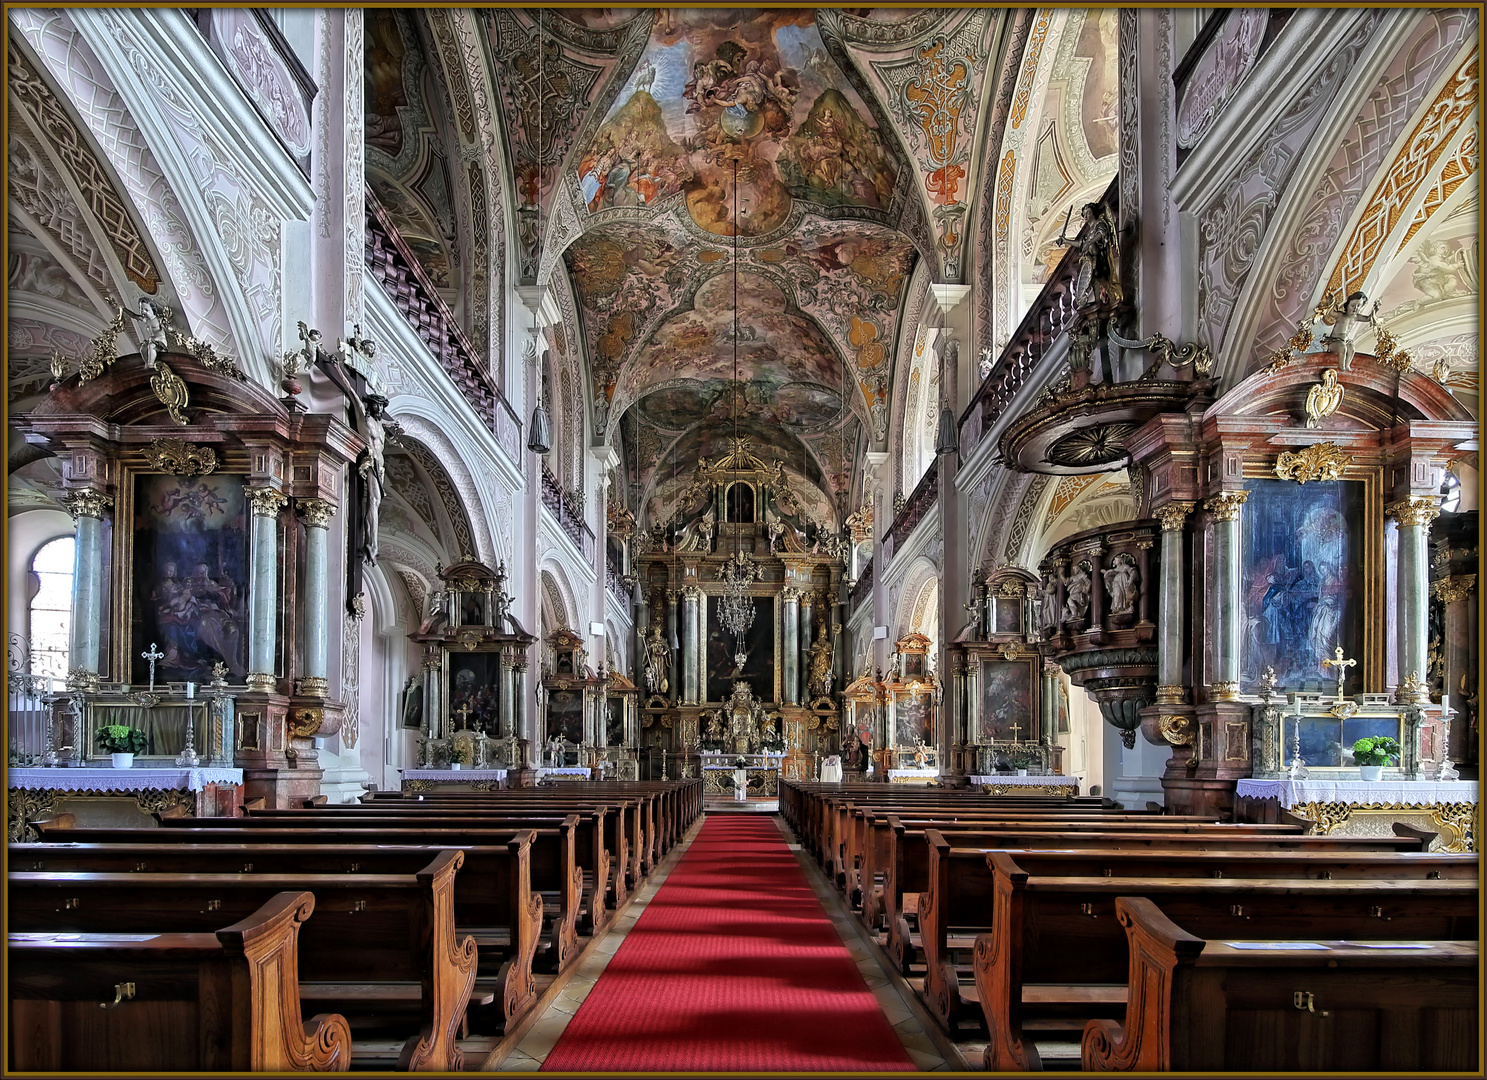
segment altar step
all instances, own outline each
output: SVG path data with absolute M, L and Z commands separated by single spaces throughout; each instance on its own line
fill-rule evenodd
M 774 813 L 779 811 L 778 798 L 752 798 L 744 802 L 739 802 L 730 797 L 706 797 L 704 801 L 704 809 L 706 813 Z

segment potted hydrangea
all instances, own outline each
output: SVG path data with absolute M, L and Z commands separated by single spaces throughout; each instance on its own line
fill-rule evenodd
M 1018 776 L 1028 776 L 1028 767 L 1035 761 L 1035 756 L 1026 750 L 1014 750 L 1007 755 L 1007 760 L 1009 767 L 1013 768 Z
M 110 752 L 112 767 L 119 769 L 132 768 L 134 754 L 144 752 L 148 746 L 148 738 L 143 731 L 120 724 L 101 726 L 96 732 L 95 739 L 101 749 Z
M 470 747 L 461 741 L 452 745 L 449 750 L 450 764 L 450 769 L 457 771 L 470 762 L 472 756 Z
M 1360 778 L 1365 781 L 1378 781 L 1381 777 L 1383 768 L 1396 762 L 1401 752 L 1400 744 L 1393 738 L 1388 736 L 1362 737 L 1355 741 L 1352 750 L 1354 762 L 1359 768 Z

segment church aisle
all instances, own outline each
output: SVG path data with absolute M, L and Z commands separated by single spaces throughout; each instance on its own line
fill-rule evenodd
M 800 869 L 772 818 L 710 817 L 630 931 L 541 1066 L 544 1071 L 912 1071 L 916 1068 Z

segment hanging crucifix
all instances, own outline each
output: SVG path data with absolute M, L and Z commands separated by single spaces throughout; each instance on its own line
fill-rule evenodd
M 1347 673 L 1347 669 L 1357 664 L 1357 659 L 1344 659 L 1344 650 L 1339 643 L 1335 649 L 1334 659 L 1322 659 L 1321 664 L 1325 667 L 1337 667 L 1338 686 L 1336 702 L 1340 704 L 1344 701 L 1343 694 L 1344 681 Z

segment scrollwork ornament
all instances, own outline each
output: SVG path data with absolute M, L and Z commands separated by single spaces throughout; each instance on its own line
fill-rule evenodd
M 152 441 L 144 452 L 150 467 L 161 472 L 190 477 L 204 476 L 213 473 L 219 464 L 215 449 L 184 440 L 169 438 L 160 438 Z
M 157 398 L 165 407 L 172 421 L 182 427 L 190 424 L 184 410 L 189 403 L 189 392 L 186 384 L 164 360 L 156 360 L 154 372 L 150 379 L 150 385 Z
M 114 497 L 92 488 L 77 488 L 66 493 L 62 498 L 62 503 L 74 520 L 81 517 L 102 518 L 105 510 L 114 504 Z
M 1303 484 L 1309 481 L 1330 481 L 1339 479 L 1350 460 L 1349 454 L 1334 443 L 1325 442 L 1312 445 L 1296 452 L 1282 452 L 1277 459 L 1275 473 L 1278 478 Z
M 1159 719 L 1159 727 L 1162 737 L 1170 744 L 1174 746 L 1188 746 L 1193 744 L 1193 726 L 1190 718 L 1182 715 L 1162 715 Z

